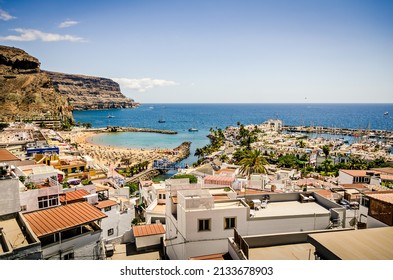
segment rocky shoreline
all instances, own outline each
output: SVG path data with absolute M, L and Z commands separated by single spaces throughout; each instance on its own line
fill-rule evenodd
M 129 183 L 133 182 L 137 182 L 141 180 L 151 180 L 155 177 L 164 173 L 159 170 L 153 168 L 149 168 L 149 169 L 139 174 L 137 174 L 132 177 L 125 179 Z M 174 152 L 178 154 L 172 159 L 172 161 L 177 162 L 179 162 L 187 158 L 190 154 L 190 150 L 191 142 L 184 142 L 177 147 L 173 149 L 173 153 Z

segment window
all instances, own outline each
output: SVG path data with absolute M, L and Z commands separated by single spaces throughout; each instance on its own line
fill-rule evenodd
M 112 228 L 108 230 L 108 236 L 110 236 L 114 234 L 114 229 Z
M 160 192 L 159 197 L 159 199 L 166 199 L 166 197 L 165 193 L 161 194 Z
M 38 203 L 39 209 L 55 206 L 57 206 L 59 204 L 58 199 L 58 195 L 54 195 L 50 196 L 46 196 L 38 197 Z
M 202 219 L 198 220 L 198 231 L 210 231 L 211 229 L 211 219 Z
M 27 205 L 21 205 L 21 209 L 20 207 L 21 210 L 19 211 L 26 211 L 27 209 Z
M 228 217 L 230 218 L 225 218 L 224 221 L 224 229 L 232 229 L 236 227 L 236 218 L 234 217 Z
M 70 252 L 63 255 L 63 260 L 74 260 L 74 252 Z
M 111 211 L 111 206 L 107 206 L 109 207 L 105 207 L 104 210 L 106 212 Z

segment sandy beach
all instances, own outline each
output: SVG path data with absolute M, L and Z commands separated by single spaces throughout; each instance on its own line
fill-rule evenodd
M 63 139 L 69 139 L 71 143 L 77 143 L 77 149 L 80 151 L 81 155 L 87 155 L 93 158 L 95 162 L 109 166 L 109 165 L 113 165 L 117 166 L 122 164 L 126 159 L 130 165 L 145 161 L 149 161 L 151 163 L 156 159 L 168 158 L 172 162 L 182 155 L 183 151 L 178 152 L 173 149 L 162 149 L 128 148 L 124 148 L 107 145 L 100 145 L 93 143 L 90 138 L 97 134 L 103 132 L 93 131 L 80 131 L 74 130 L 72 131 L 64 131 L 59 133 Z

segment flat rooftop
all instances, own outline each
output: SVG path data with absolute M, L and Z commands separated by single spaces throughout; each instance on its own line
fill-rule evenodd
M 0 228 L 2 228 L 2 232 L 4 233 L 5 241 L 11 245 L 13 250 L 14 249 L 15 249 L 27 246 L 29 243 L 26 237 L 22 231 L 16 218 L 11 218 L 9 219 L 0 221 Z M 3 248 L 0 243 L 0 254 L 5 253 L 4 248 Z
M 321 250 L 329 252 L 333 259 L 350 260 L 393 260 L 393 227 L 383 227 L 381 228 L 375 228 L 367 229 L 336 232 L 318 233 L 309 235 L 309 242 L 316 247 L 317 251 Z
M 232 200 L 230 201 L 214 201 L 214 208 L 212 209 L 233 208 L 244 208 L 248 207 L 246 206 L 239 200 Z
M 249 260 L 314 260 L 314 256 L 315 248 L 314 246 L 308 243 L 301 243 L 299 244 L 284 245 L 254 248 L 250 248 L 249 253 Z
M 164 214 L 165 214 L 166 205 L 164 204 L 157 204 L 151 211 L 151 213 Z
M 288 201 L 286 202 L 269 202 L 266 207 L 261 209 L 257 211 L 253 210 L 250 210 L 250 213 L 254 214 L 254 217 L 267 217 L 290 216 L 302 215 L 319 214 L 328 214 L 331 212 L 315 202 L 302 203 L 298 201 Z

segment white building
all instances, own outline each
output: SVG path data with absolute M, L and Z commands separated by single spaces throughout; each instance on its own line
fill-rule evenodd
M 95 207 L 86 202 L 79 202 L 23 214 L 32 230 L 41 242 L 43 257 L 45 259 L 62 260 L 76 259 L 80 260 L 87 259 L 103 259 L 103 250 L 101 242 L 102 238 L 102 230 L 99 225 L 101 220 L 107 216 Z
M 366 170 L 345 170 L 341 169 L 343 170 L 339 170 L 339 173 L 338 184 L 353 184 L 362 183 L 369 184 L 372 177 L 379 174 L 379 172 L 372 171 Z
M 49 166 L 44 164 L 37 164 L 35 165 L 30 165 L 18 166 L 15 168 L 15 172 L 17 176 L 23 176 L 25 177 L 27 182 L 41 182 L 47 179 L 52 177 L 56 180 L 59 173 L 59 170 L 55 169 L 53 166 Z
M 129 234 L 128 234 L 131 230 L 131 223 L 134 216 L 133 211 L 133 206 L 122 201 L 118 202 L 114 200 L 109 199 L 98 202 L 95 206 L 103 213 L 109 218 L 103 219 L 101 223 L 101 227 L 103 231 L 102 237 L 107 243 L 111 241 L 120 241 L 118 243 L 122 243 L 129 242 Z
M 205 255 L 223 252 L 227 251 L 227 238 L 233 235 L 233 230 L 236 226 L 240 229 L 246 229 L 246 219 L 249 209 L 243 200 L 238 199 L 232 200 L 215 200 L 208 190 L 195 189 L 193 190 L 178 190 L 176 196 L 167 197 L 167 205 L 166 238 L 165 242 L 166 252 L 170 259 L 188 259 L 195 256 Z
M 166 213 L 167 217 L 166 224 L 166 238 L 165 243 L 167 256 L 171 259 L 188 259 L 193 257 L 227 252 L 227 238 L 232 237 L 234 227 L 242 235 L 252 235 L 319 230 L 342 226 L 345 219 L 345 209 L 333 202 L 315 193 L 285 193 L 279 194 L 271 193 L 267 199 L 265 195 L 246 196 L 248 200 L 252 201 L 268 199 L 268 203 L 258 210 L 250 208 L 244 199 L 233 199 L 214 196 L 209 190 L 190 185 L 187 191 L 187 185 L 170 185 L 167 190 Z
M 19 182 L 18 178 L 11 173 L 10 166 L 5 163 L 0 163 L 0 189 L 1 193 L 0 198 L 0 216 L 6 214 L 19 212 L 20 208 L 19 187 Z
M 11 171 L 9 164 L 0 163 L 0 189 L 1 193 L 0 198 L 0 260 L 25 259 L 29 260 L 36 259 L 42 259 L 41 245 L 37 237 L 33 232 L 22 215 L 18 213 L 20 209 L 19 194 L 19 180 Z
M 165 230 L 164 226 L 160 223 L 155 223 L 157 224 L 152 224 L 133 226 L 132 231 L 133 229 L 133 234 L 135 238 L 136 249 L 139 250 L 145 250 L 155 248 L 160 248 L 162 243 L 163 237 L 164 239 Z
M 267 129 L 272 131 L 276 131 L 278 132 L 282 130 L 282 121 L 280 120 L 274 120 L 270 119 L 272 120 L 268 120 L 262 124 L 264 128 L 268 128 Z

